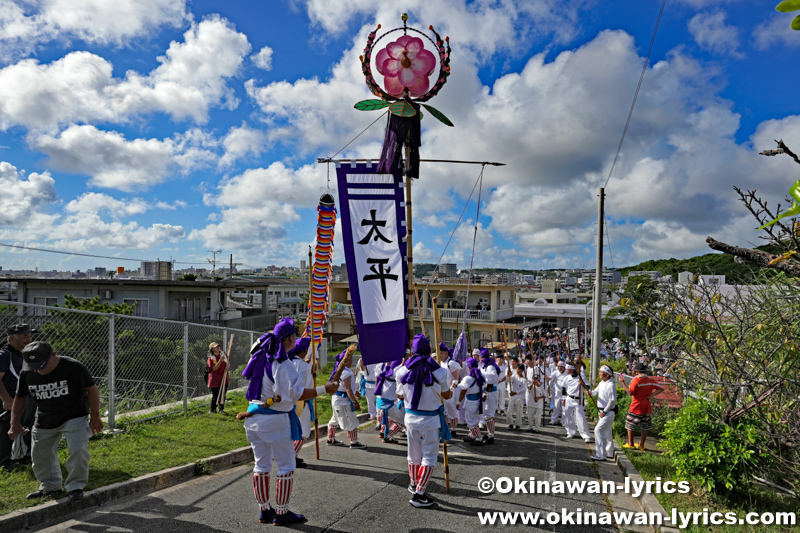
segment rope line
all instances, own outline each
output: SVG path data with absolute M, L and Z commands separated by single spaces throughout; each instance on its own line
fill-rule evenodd
M 462 336 L 465 332 L 467 315 L 469 304 L 469 296 L 473 271 L 474 257 L 478 227 L 482 192 L 482 182 L 485 166 L 482 166 L 479 178 L 479 190 L 475 223 L 472 248 L 468 283 L 462 326 Z
M 479 182 L 482 179 L 483 169 L 474 185 L 454 228 L 452 231 L 448 240 L 433 271 L 435 273 L 440 265 L 443 258 L 456 232 L 459 227 L 470 201 Z M 429 286 L 433 279 L 433 274 L 423 290 L 423 297 L 428 291 Z
M 618 148 L 608 175 L 604 188 L 607 186 L 616 164 L 623 145 L 636 103 L 644 78 L 656 36 L 662 17 L 666 2 L 666 0 L 662 0 L 661 6 L 655 27 L 638 82 L 634 97 L 629 111 L 627 119 Z
M 328 158 L 329 162 L 335 157 L 343 151 L 351 144 L 356 140 L 364 133 L 382 118 L 389 113 L 386 111 L 379 116 L 363 130 L 337 152 Z

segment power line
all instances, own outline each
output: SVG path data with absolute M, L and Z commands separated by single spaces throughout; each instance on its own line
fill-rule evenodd
M 4 243 L 0 243 L 0 246 L 4 247 L 22 249 L 26 250 L 60 254 L 87 257 L 107 259 L 122 261 L 149 262 L 153 259 L 138 259 L 109 256 L 72 252 L 32 247 L 21 245 L 8 244 Z M 203 261 L 192 262 L 178 261 L 171 261 L 176 264 L 187 264 L 192 265 L 203 264 Z
M 611 247 L 610 238 L 608 229 L 609 225 L 607 221 L 604 221 L 605 230 L 605 234 L 608 245 L 609 255 L 611 260 L 612 268 L 616 270 L 615 263 L 614 265 L 613 255 Z
M 654 30 L 642 69 L 635 93 L 621 138 L 617 151 L 604 186 L 606 188 L 614 169 L 622 147 L 631 119 L 638 96 L 649 61 L 655 39 L 662 17 L 666 2 L 666 0 L 662 0 L 662 3 Z

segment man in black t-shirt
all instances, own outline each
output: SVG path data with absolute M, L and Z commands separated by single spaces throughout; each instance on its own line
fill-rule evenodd
M 10 417 L 13 400 L 16 394 L 18 377 L 22 369 L 22 359 L 21 350 L 32 341 L 32 336 L 37 330 L 33 329 L 27 324 L 15 324 L 8 328 L 8 343 L 0 351 L 0 400 L 2 404 L 0 411 L 0 467 L 13 468 L 19 463 L 11 459 L 13 441 L 7 437 L 7 433 L 10 428 Z M 36 407 L 35 401 L 29 401 L 22 415 L 21 424 L 29 429 L 33 426 Z M 23 437 L 28 450 L 25 458 L 18 462 L 30 462 L 31 439 L 29 433 Z
M 99 433 L 104 428 L 99 413 L 99 393 L 93 379 L 84 365 L 72 358 L 57 355 L 50 345 L 44 342 L 33 342 L 22 350 L 23 366 L 12 408 L 11 427 L 8 434 L 11 439 L 22 433 L 20 419 L 29 395 L 35 397 L 37 402 L 37 413 L 32 435 L 32 466 L 36 477 L 40 484 L 40 489 L 27 495 L 27 499 L 35 499 L 59 493 L 62 489 L 62 479 L 57 450 L 62 435 L 66 440 L 70 456 L 67 462 L 68 477 L 64 485 L 71 500 L 81 499 L 88 480 L 89 462 L 88 439 L 94 433 Z

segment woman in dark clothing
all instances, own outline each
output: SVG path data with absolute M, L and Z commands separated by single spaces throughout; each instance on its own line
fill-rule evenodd
M 225 355 L 221 351 L 221 345 L 216 342 L 212 342 L 209 346 L 207 364 L 209 371 L 207 385 L 212 390 L 212 395 L 210 413 L 216 413 L 217 409 L 219 392 L 223 382 L 223 378 L 226 379 L 226 387 L 230 381 L 230 377 L 227 371 L 227 363 Z M 224 404 L 220 406 L 220 412 L 224 412 Z

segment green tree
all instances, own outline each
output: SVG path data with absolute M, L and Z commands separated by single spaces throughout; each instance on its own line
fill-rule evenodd
M 659 287 L 657 282 L 647 275 L 631 276 L 622 290 L 618 292 L 621 297 L 619 306 L 612 308 L 608 313 L 607 318 L 623 316 L 622 322 L 629 328 L 636 325 L 644 331 L 646 343 L 649 347 L 651 335 L 656 332 L 653 323 L 649 316 L 648 312 L 656 308 L 659 301 Z

